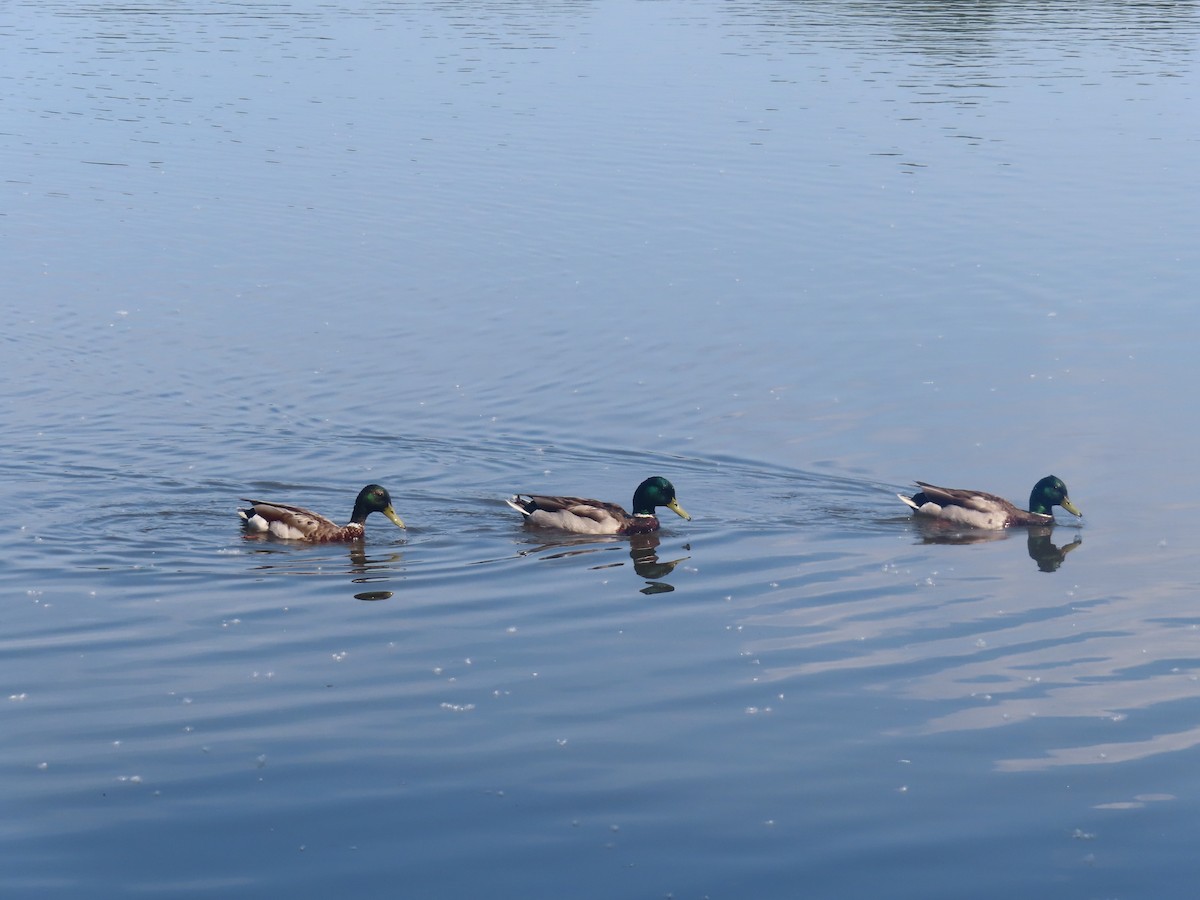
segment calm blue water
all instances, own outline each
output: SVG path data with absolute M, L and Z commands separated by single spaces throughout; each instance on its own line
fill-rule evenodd
M 1195 3 L 660 2 L 261 4 L 187 1 L 168 5 L 17 3 L 0 10 L 0 357 L 3 361 L 0 554 L 0 889 L 5 896 L 981 898 L 1190 897 L 1200 810 L 1200 612 L 1196 612 L 1197 426 L 1187 394 L 1197 378 L 1197 59 L 1200 13 Z M 1060 474 L 1086 517 L 1053 530 L 948 541 L 914 526 L 894 495 L 917 478 L 1026 498 L 1035 479 Z M 669 476 L 689 513 L 649 540 L 577 540 L 524 531 L 502 499 L 516 491 L 573 492 L 625 503 L 648 474 Z M 233 510 L 242 496 L 297 502 L 343 519 L 367 481 L 388 486 L 408 531 L 373 516 L 364 545 L 312 547 L 242 539 Z

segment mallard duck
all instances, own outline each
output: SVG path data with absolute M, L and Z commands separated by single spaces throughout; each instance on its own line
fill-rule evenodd
M 252 506 L 237 510 L 247 534 L 269 534 L 277 538 L 297 540 L 319 543 L 355 541 L 364 538 L 365 522 L 371 512 L 380 512 L 402 529 L 406 525 L 395 512 L 388 491 L 378 484 L 370 484 L 362 489 L 356 499 L 350 522 L 342 527 L 322 515 L 300 507 L 277 503 L 239 498 Z
M 923 482 L 915 482 L 923 489 L 911 498 L 903 495 L 896 495 L 917 514 L 972 528 L 995 530 L 1011 526 L 1044 525 L 1053 523 L 1052 507 L 1058 505 L 1079 518 L 1082 514 L 1069 499 L 1066 485 L 1058 478 L 1050 474 L 1038 481 L 1031 492 L 1028 511 L 1022 510 L 1001 497 L 981 491 L 940 487 Z
M 516 495 L 506 503 L 525 516 L 525 522 L 530 525 L 586 534 L 642 534 L 657 531 L 661 525 L 655 514 L 656 507 L 666 507 L 687 521 L 692 518 L 677 502 L 673 485 L 666 479 L 658 476 L 645 479 L 634 492 L 631 515 L 618 505 L 590 499 L 562 496 Z

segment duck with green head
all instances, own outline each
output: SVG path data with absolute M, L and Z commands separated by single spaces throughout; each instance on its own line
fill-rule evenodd
M 524 516 L 525 523 L 534 527 L 549 528 L 584 534 L 643 534 L 657 531 L 661 525 L 654 510 L 659 507 L 666 507 L 687 521 L 692 518 L 678 503 L 673 485 L 666 479 L 658 476 L 646 479 L 638 486 L 633 497 L 632 513 L 628 513 L 618 505 L 597 500 L 566 496 L 518 495 L 505 502 Z
M 911 497 L 897 494 L 898 498 L 913 510 L 914 514 L 966 527 L 988 530 L 996 530 L 1014 526 L 1045 525 L 1053 523 L 1052 507 L 1059 506 L 1079 518 L 1083 515 L 1070 500 L 1065 484 L 1057 476 L 1049 475 L 1038 481 L 1031 492 L 1028 511 L 1022 510 L 1009 501 L 996 495 L 980 491 L 940 487 L 919 481 L 915 483 L 923 489 Z
M 275 502 L 241 499 L 252 506 L 237 511 L 247 535 L 270 535 L 277 538 L 318 543 L 355 541 L 364 538 L 366 518 L 373 512 L 380 512 L 400 528 L 405 528 L 405 524 L 395 512 L 388 491 L 378 484 L 370 484 L 358 493 L 349 524 L 341 526 L 321 515 L 304 508 Z

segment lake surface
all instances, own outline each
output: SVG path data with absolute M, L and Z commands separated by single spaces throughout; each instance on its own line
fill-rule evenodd
M 1196 412 L 1200 117 L 1196 117 L 1200 12 L 1195 3 L 633 2 L 186 3 L 16 3 L 0 9 L 0 355 L 3 363 L 0 588 L 0 890 L 6 897 L 1189 898 L 1200 869 L 1200 587 Z M 915 525 L 895 496 L 916 478 L 1024 499 L 1035 480 L 1053 471 L 1085 514 L 1046 533 L 937 534 Z M 689 513 L 649 539 L 580 539 L 526 531 L 502 500 L 515 492 L 577 493 L 623 503 L 649 474 L 668 476 Z M 372 516 L 363 544 L 319 547 L 242 538 L 234 512 L 241 496 L 300 503 L 344 520 L 361 486 L 388 486 L 408 530 Z

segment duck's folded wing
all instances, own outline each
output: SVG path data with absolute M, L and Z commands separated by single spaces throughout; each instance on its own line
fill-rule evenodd
M 1012 504 L 1000 497 L 986 492 L 963 489 L 946 488 L 922 482 L 917 481 L 927 499 L 943 506 L 954 505 L 982 512 L 994 511 L 999 508 L 1011 508 Z
M 537 508 L 547 512 L 563 512 L 579 517 L 592 519 L 598 522 L 622 519 L 625 515 L 624 510 L 617 505 L 592 499 L 564 496 L 540 496 L 534 495 L 530 499 L 536 504 Z
M 251 500 L 246 498 L 240 498 L 245 502 L 250 504 L 254 514 L 262 518 L 268 523 L 279 522 L 306 533 L 311 533 L 323 528 L 338 528 L 335 523 L 323 516 L 305 508 L 278 503 Z

